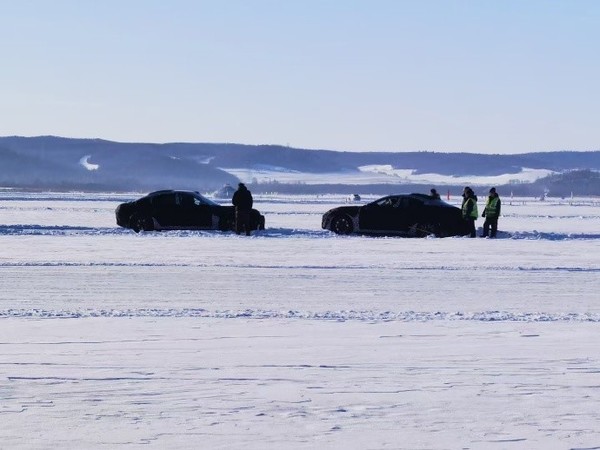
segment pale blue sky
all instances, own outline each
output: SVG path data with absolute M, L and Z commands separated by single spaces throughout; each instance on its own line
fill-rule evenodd
M 494 1 L 426 0 L 160 0 L 0 0 L 0 135 L 52 135 L 146 142 L 231 142 L 249 144 L 278 144 L 304 148 L 361 151 L 462 151 L 484 153 L 516 153 L 559 150 L 600 150 L 600 0 L 498 0 Z

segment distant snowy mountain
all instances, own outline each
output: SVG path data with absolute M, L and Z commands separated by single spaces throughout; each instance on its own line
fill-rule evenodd
M 379 152 L 347 152 L 297 149 L 283 146 L 197 143 L 173 143 L 165 144 L 112 142 L 99 139 L 75 139 L 50 136 L 34 137 L 14 137 L 0 137 L 0 186 L 36 189 L 143 191 L 166 188 L 180 188 L 211 192 L 227 184 L 233 185 L 241 180 L 252 185 L 253 190 L 289 192 L 330 192 L 351 193 L 357 190 L 379 193 L 419 190 L 434 186 L 456 190 L 465 185 L 482 186 L 505 186 L 513 191 L 536 195 L 542 190 L 553 191 L 546 186 L 560 186 L 561 192 L 555 195 L 564 195 L 564 189 L 582 190 L 581 194 L 600 195 L 600 151 L 588 152 L 567 151 L 510 155 L 489 155 L 464 153 L 410 152 L 401 153 Z

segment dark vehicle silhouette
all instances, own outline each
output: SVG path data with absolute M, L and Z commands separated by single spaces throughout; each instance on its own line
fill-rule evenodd
M 463 235 L 467 234 L 466 225 L 460 209 L 443 201 L 424 194 L 401 194 L 387 196 L 362 206 L 342 206 L 327 211 L 322 217 L 322 228 L 333 231 L 338 234 L 359 234 L 392 235 L 410 237 L 424 237 L 430 235 L 441 237 Z
M 178 230 L 213 230 L 230 231 L 235 229 L 235 212 L 233 206 L 223 206 L 208 199 L 197 192 L 174 190 L 161 190 L 149 194 L 137 200 L 120 204 L 115 211 L 117 225 L 134 230 L 136 232 L 143 231 Z M 265 218 L 254 208 L 250 216 L 251 230 L 262 230 L 265 226 Z

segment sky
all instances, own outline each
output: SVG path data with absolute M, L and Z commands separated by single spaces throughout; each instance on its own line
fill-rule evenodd
M 563 150 L 600 150 L 600 2 L 593 0 L 444 0 L 299 0 L 295 1 L 259 0 L 0 0 L 0 98 L 0 135 L 49 135 L 104 139 L 127 142 L 219 142 L 286 145 L 299 148 L 351 151 L 429 151 L 503 154 Z

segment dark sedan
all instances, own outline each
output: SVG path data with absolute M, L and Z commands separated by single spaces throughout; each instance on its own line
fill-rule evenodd
M 350 234 L 354 233 L 363 234 L 393 235 L 409 237 L 424 237 L 430 235 L 434 235 L 439 237 L 465 235 L 468 231 L 460 209 L 443 201 L 424 194 L 401 194 L 387 196 L 362 206 L 342 206 L 327 211 L 322 217 L 322 228 L 330 230 L 338 234 Z
M 229 231 L 235 229 L 235 212 L 233 206 L 223 206 L 208 199 L 197 192 L 173 190 L 163 190 L 161 191 L 153 192 L 137 200 L 120 204 L 116 209 L 116 221 L 119 226 L 132 229 L 137 232 L 141 230 L 148 231 L 157 230 L 214 230 Z M 250 214 L 251 230 L 262 230 L 265 226 L 265 218 L 254 208 Z

